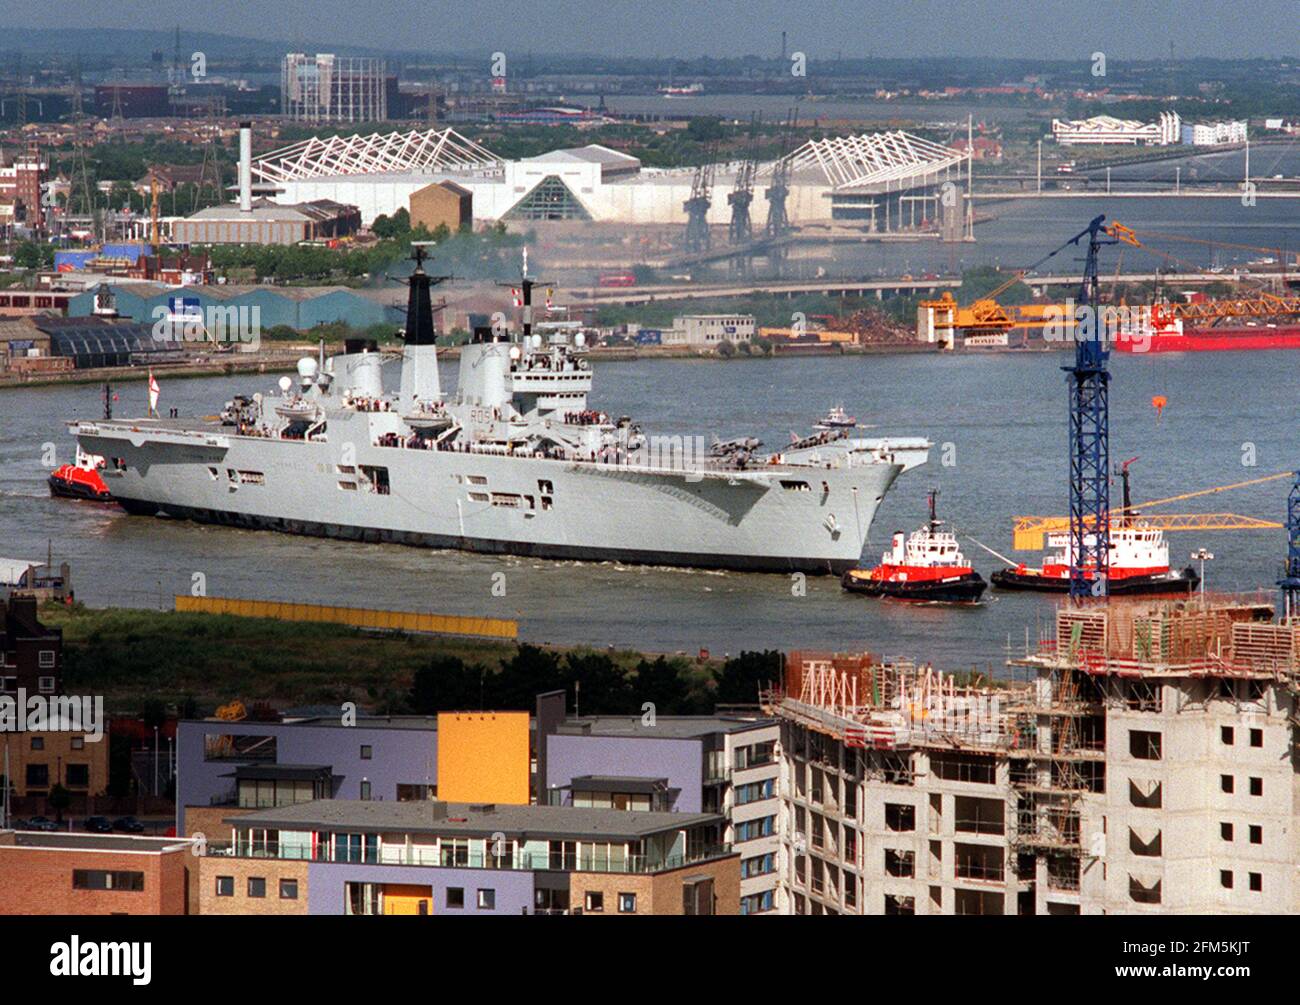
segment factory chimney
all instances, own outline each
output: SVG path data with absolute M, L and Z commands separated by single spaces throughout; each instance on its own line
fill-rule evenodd
M 240 123 L 239 184 L 239 208 L 242 213 L 250 213 L 252 208 L 251 179 L 251 122 L 246 121 Z

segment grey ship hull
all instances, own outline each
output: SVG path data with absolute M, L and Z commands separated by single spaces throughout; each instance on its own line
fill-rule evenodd
M 473 453 L 366 446 L 367 436 L 331 438 L 331 442 L 243 436 L 160 421 L 81 423 L 73 429 L 84 450 L 112 459 L 104 473 L 115 499 L 130 513 L 168 516 L 230 526 L 343 539 L 536 557 L 776 572 L 839 573 L 858 564 L 877 506 L 900 472 L 924 461 L 925 441 L 900 441 L 900 450 L 886 459 L 837 467 L 775 465 L 741 471 L 690 471 Z M 385 468 L 387 493 L 363 475 L 366 469 Z

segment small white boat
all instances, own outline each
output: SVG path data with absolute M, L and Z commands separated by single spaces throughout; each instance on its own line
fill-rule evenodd
M 858 425 L 855 418 L 846 414 L 843 406 L 835 406 L 815 424 L 814 428 L 820 430 L 852 429 Z

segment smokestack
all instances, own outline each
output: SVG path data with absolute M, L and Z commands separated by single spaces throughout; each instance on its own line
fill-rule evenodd
M 252 195 L 251 190 L 251 122 L 244 121 L 240 125 L 239 184 L 239 207 L 241 212 L 246 213 L 251 212 Z

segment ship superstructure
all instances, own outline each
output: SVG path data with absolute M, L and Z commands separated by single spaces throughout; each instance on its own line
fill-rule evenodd
M 109 459 L 103 472 L 115 499 L 130 512 L 337 538 L 542 557 L 768 571 L 840 572 L 858 564 L 877 507 L 899 473 L 924 463 L 931 445 L 924 437 L 861 439 L 839 430 L 810 437 L 773 454 L 692 449 L 692 437 L 648 437 L 627 417 L 614 418 L 588 404 L 594 378 L 583 335 L 560 328 L 545 334 L 532 325 L 531 279 L 524 277 L 522 329 L 480 328 L 460 351 L 458 387 L 446 393 L 440 385 L 430 289 L 439 279 L 425 273 L 423 249 L 416 248 L 397 391 L 384 388 L 385 355 L 372 340 L 348 340 L 342 354 L 300 360 L 296 379 L 280 378 L 280 393 L 256 394 L 231 401 L 221 422 L 169 419 L 82 421 L 69 425 L 83 449 Z

